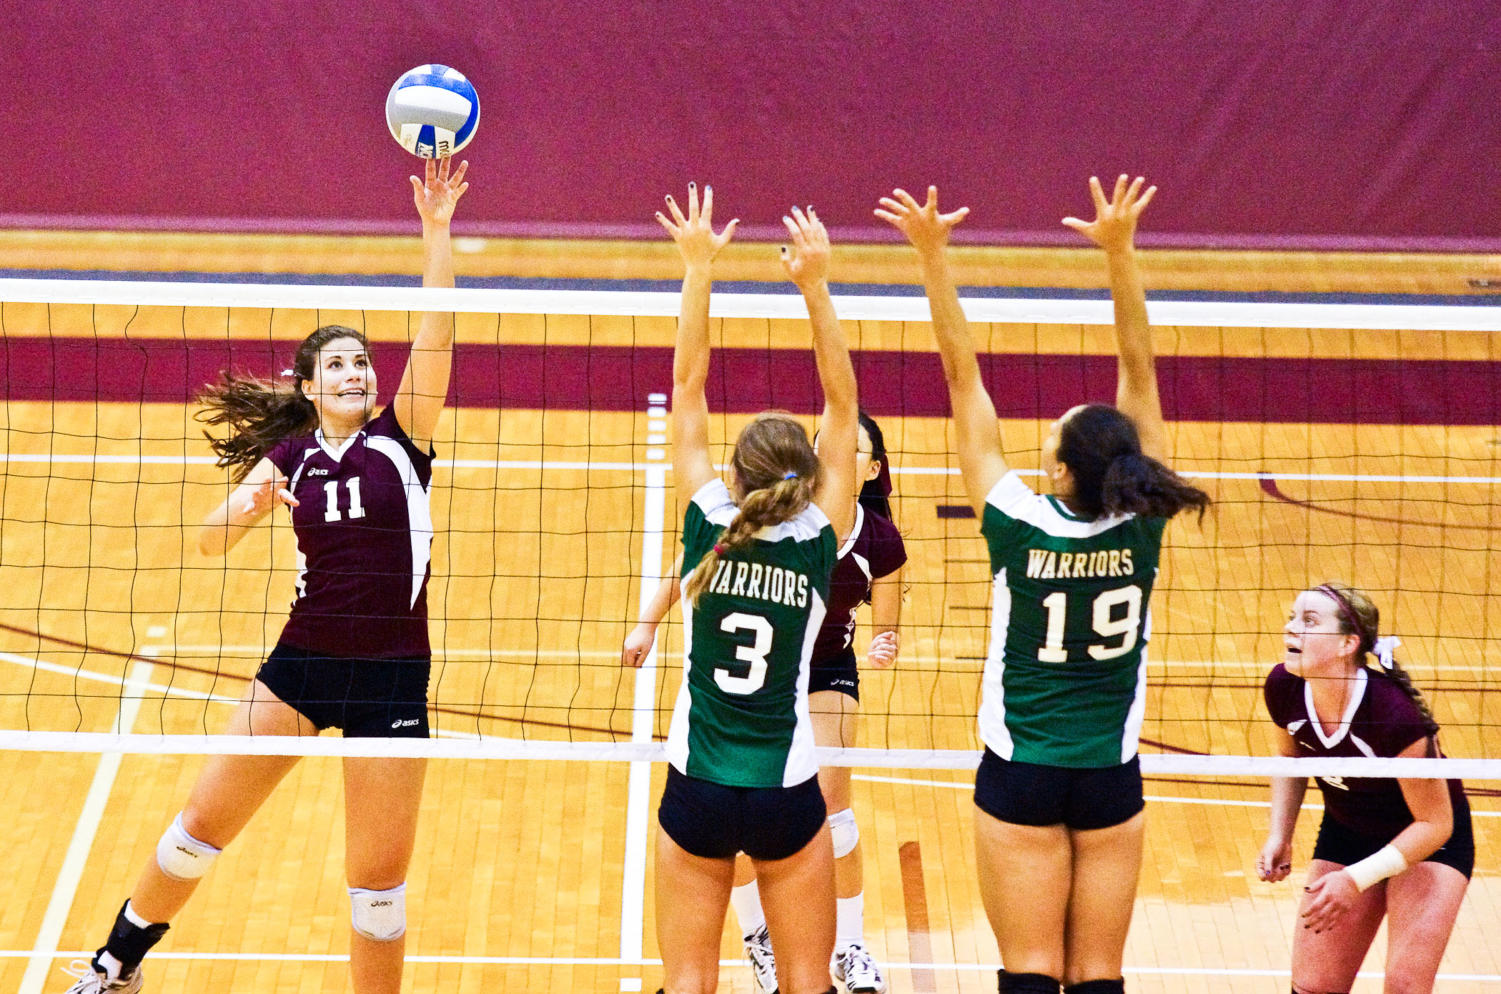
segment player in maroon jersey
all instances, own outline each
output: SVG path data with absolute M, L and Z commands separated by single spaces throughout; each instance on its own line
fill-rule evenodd
M 901 571 L 907 557 L 901 534 L 892 522 L 890 461 L 879 424 L 867 414 L 860 412 L 856 462 L 855 525 L 839 552 L 832 576 L 826 616 L 815 640 L 810 666 L 809 707 L 817 746 L 854 747 L 856 740 L 859 692 L 858 664 L 852 645 L 858 607 L 871 604 L 872 637 L 865 660 L 880 669 L 892 665 L 897 657 L 901 594 Z M 825 767 L 817 776 L 825 800 L 836 859 L 837 932 L 833 972 L 849 991 L 876 994 L 887 989 L 885 980 L 864 944 L 862 855 L 852 806 L 850 769 Z M 742 854 L 738 859 L 732 899 L 758 989 L 767 994 L 776 991 L 775 960 L 758 893 L 752 862 Z M 680 595 L 677 566 L 659 587 L 624 644 L 622 658 L 627 664 L 639 666 L 652 646 L 658 625 Z
M 1388 992 L 1430 991 L 1474 866 L 1474 847 L 1469 808 L 1462 785 L 1456 780 L 1331 777 L 1317 777 L 1325 808 L 1300 906 L 1300 924 L 1293 942 L 1292 987 L 1301 994 L 1348 992 L 1385 914 L 1389 931 L 1385 987 Z M 1364 591 L 1333 581 L 1300 593 L 1284 628 L 1285 658 L 1267 677 L 1264 696 L 1270 715 L 1283 732 L 1278 738 L 1282 755 L 1318 757 L 1439 757 L 1438 727 L 1420 693 L 1391 654 L 1396 640 L 1378 638 L 1379 612 Z M 1290 875 L 1293 832 L 1307 783 L 1306 778 L 1273 778 L 1270 832 L 1256 864 L 1260 879 L 1275 882 Z M 1380 666 L 1366 667 L 1366 657 L 1375 656 Z
M 279 503 L 289 506 L 298 549 L 299 574 L 290 619 L 224 730 L 239 735 L 312 735 L 333 726 L 352 737 L 427 737 L 426 697 L 430 660 L 425 602 L 432 528 L 429 504 L 434 432 L 448 393 L 454 326 L 453 314 L 425 313 L 392 404 L 371 419 L 378 385 L 365 338 L 353 329 L 330 325 L 316 330 L 296 350 L 291 386 L 230 374 L 205 394 L 202 420 L 231 430 L 211 444 L 239 484 L 203 524 L 199 546 L 206 555 L 223 555 Z M 278 756 L 218 756 L 208 759 L 184 807 L 163 836 L 107 939 L 69 994 L 141 990 L 141 961 L 189 897 L 219 852 L 236 837 L 297 758 Z M 357 994 L 399 991 L 404 958 L 405 878 L 413 846 L 426 763 L 422 759 L 344 758 L 347 871 L 352 906 L 351 970 Z M 449 220 L 466 189 L 467 161 L 453 170 L 448 159 L 427 162 L 424 180 L 410 177 L 424 236 L 424 287 L 454 286 Z

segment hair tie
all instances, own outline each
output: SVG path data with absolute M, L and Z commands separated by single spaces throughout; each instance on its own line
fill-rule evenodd
M 783 475 L 783 481 L 792 480 L 798 478 L 798 473 L 795 471 L 789 471 Z
M 1394 650 L 1402 645 L 1400 639 L 1395 636 L 1382 636 L 1375 640 L 1371 650 L 1384 670 L 1390 671 L 1394 669 Z
M 723 544 L 716 543 L 713 547 L 713 552 L 717 555 L 722 556 L 726 551 Z
M 286 377 L 295 377 L 295 370 L 291 369 L 286 369 L 282 371 L 281 376 Z

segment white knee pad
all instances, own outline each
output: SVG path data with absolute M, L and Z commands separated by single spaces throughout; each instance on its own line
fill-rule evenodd
M 853 851 L 859 842 L 859 832 L 852 809 L 847 808 L 829 816 L 827 820 L 830 828 L 835 859 L 843 858 Z
M 384 942 L 393 941 L 403 936 L 406 930 L 405 887 L 404 883 L 390 889 L 381 891 L 358 888 L 349 888 L 352 907 L 351 918 L 353 929 L 362 936 L 370 940 Z
M 159 867 L 165 875 L 177 880 L 195 880 L 205 875 L 222 851 L 189 835 L 183 827 L 181 812 L 179 813 L 159 841 L 156 850 L 156 859 Z

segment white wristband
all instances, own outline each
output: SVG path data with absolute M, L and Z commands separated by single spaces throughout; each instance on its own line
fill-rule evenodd
M 1363 892 L 1378 881 L 1397 875 L 1408 868 L 1408 864 L 1401 851 L 1389 844 L 1374 854 L 1346 867 L 1346 871 L 1354 881 L 1359 891 Z

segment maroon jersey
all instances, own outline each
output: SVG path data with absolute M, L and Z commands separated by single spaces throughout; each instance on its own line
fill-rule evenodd
M 1307 681 L 1288 672 L 1280 663 L 1268 675 L 1264 689 L 1266 705 L 1272 719 L 1293 736 L 1299 755 L 1323 757 L 1394 757 L 1427 735 L 1426 724 L 1415 703 L 1391 677 L 1382 672 L 1363 668 L 1354 675 L 1347 709 L 1338 728 L 1327 736 L 1318 720 Z M 1360 834 L 1391 839 L 1414 820 L 1395 778 L 1317 777 L 1328 816 Z M 1456 813 L 1466 804 L 1460 780 L 1449 780 L 1449 790 Z
M 834 657 L 851 645 L 858 607 L 868 599 L 873 581 L 887 576 L 901 569 L 907 558 L 902 537 L 892 522 L 880 514 L 871 512 L 857 501 L 855 521 L 849 537 L 841 548 L 833 571 L 826 614 L 813 648 L 812 666 Z
M 290 511 L 297 543 L 298 574 L 295 597 L 280 641 L 293 647 L 338 657 L 387 658 L 424 656 L 429 653 L 426 593 L 433 530 L 429 502 L 432 453 L 422 453 L 404 432 L 389 407 L 337 449 L 325 441 L 322 434 L 281 440 L 267 453 L 300 503 Z

